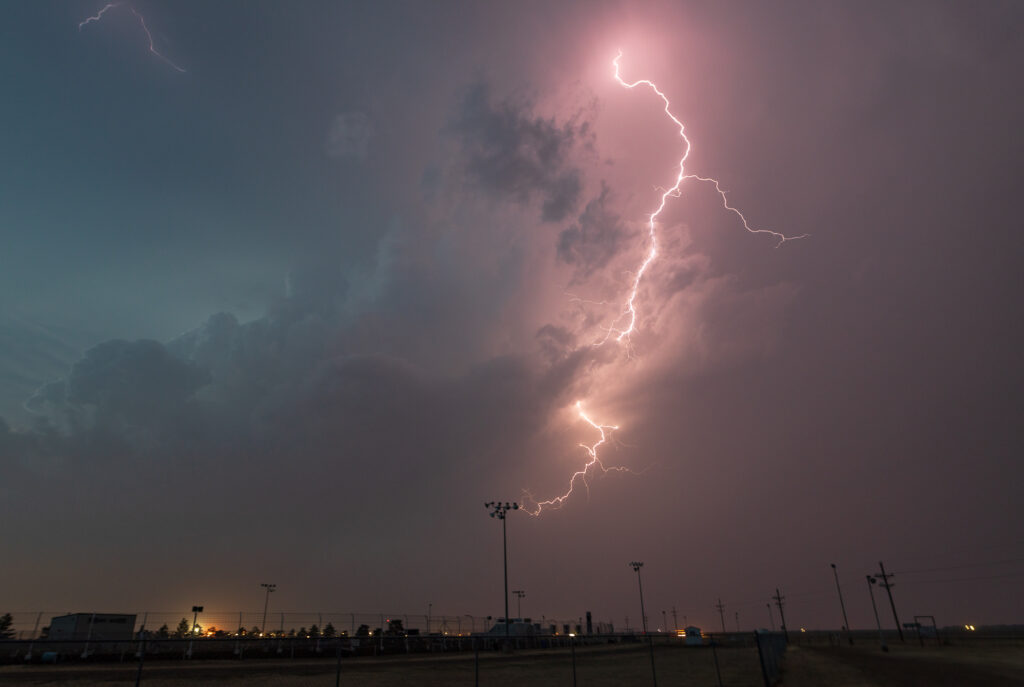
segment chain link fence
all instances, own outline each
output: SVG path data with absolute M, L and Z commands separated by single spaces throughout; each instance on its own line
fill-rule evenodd
M 139 632 L 145 632 L 147 637 L 163 639 L 187 636 L 208 638 L 249 637 L 278 638 L 348 636 L 365 635 L 371 632 L 376 636 L 389 631 L 414 635 L 437 635 L 443 637 L 461 637 L 487 632 L 504 622 L 504 618 L 466 614 L 458 615 L 413 614 L 368 612 L 315 612 L 271 611 L 214 611 L 210 612 L 152 611 L 124 614 L 123 617 L 134 618 L 134 625 L 125 639 L 137 637 Z M 46 639 L 53 619 L 68 615 L 89 616 L 94 614 L 78 614 L 44 611 L 42 612 L 12 612 L 11 639 L 23 640 Z M 509 619 L 514 628 L 531 625 L 533 634 L 583 634 L 586 628 L 581 618 L 542 618 Z M 610 623 L 595 623 L 595 631 L 607 633 L 614 629 Z

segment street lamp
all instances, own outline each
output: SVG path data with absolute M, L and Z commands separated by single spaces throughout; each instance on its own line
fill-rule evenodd
M 267 635 L 266 628 L 266 619 L 270 593 L 276 591 L 276 584 L 268 583 L 261 583 L 260 586 L 265 589 L 265 605 L 260 628 L 262 637 Z
M 521 620 L 523 616 L 521 612 L 521 601 L 525 596 L 525 591 L 521 590 L 513 590 L 513 594 L 517 599 L 517 617 Z
M 885 642 L 873 593 L 873 586 L 877 581 L 872 575 L 866 575 L 866 578 L 873 608 L 876 619 L 876 624 L 878 628 L 880 644 L 882 651 L 887 652 L 888 648 Z
M 197 619 L 198 613 L 203 611 L 203 606 L 193 606 L 192 609 L 194 616 L 188 649 L 186 653 L 188 658 L 192 658 L 193 641 L 197 631 Z
M 649 645 L 652 670 L 652 675 L 653 685 L 656 687 L 657 685 L 654 656 L 653 641 L 647 630 L 647 618 L 645 612 L 642 588 L 642 583 L 640 571 L 644 564 L 643 562 L 633 561 L 628 564 L 637 573 L 638 579 L 638 584 L 641 607 L 641 613 L 643 632 L 647 637 Z
M 503 541 L 504 584 L 506 645 L 507 647 L 510 633 L 508 594 L 507 555 L 507 540 L 506 517 L 508 510 L 519 510 L 519 504 L 506 502 L 503 504 L 499 501 L 485 502 L 485 507 L 490 511 L 489 515 L 493 518 L 496 517 L 502 521 Z
M 835 563 L 830 564 L 833 571 L 836 585 L 841 607 L 844 623 L 847 633 L 849 642 L 851 646 L 854 644 L 852 636 L 852 632 L 850 627 L 848 621 L 842 594 L 841 587 L 839 583 L 836 565 Z

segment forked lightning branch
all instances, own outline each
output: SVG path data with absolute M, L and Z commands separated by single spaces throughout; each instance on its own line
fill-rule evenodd
M 665 114 L 677 126 L 683 146 L 683 151 L 674 183 L 663 191 L 658 204 L 647 216 L 647 245 L 643 260 L 634 273 L 630 289 L 619 312 L 605 329 L 605 335 L 592 345 L 601 346 L 611 341 L 628 345 L 630 336 L 637 328 L 639 315 L 637 301 L 641 284 L 649 268 L 658 256 L 658 219 L 670 199 L 681 197 L 683 182 L 690 180 L 707 183 L 713 186 L 720 198 L 724 209 L 734 214 L 747 232 L 754 234 L 766 234 L 776 239 L 776 248 L 788 241 L 806 237 L 806 234 L 790 237 L 776 231 L 753 227 L 742 212 L 729 204 L 726 194 L 717 179 L 686 173 L 686 163 L 692 146 L 681 120 L 672 113 L 669 99 L 652 81 L 644 79 L 628 82 L 621 77 L 620 62 L 624 54 L 620 51 L 612 62 L 615 80 L 624 87 L 631 90 L 643 85 L 654 92 L 662 102 Z M 587 459 L 583 467 L 572 474 L 567 490 L 559 496 L 538 502 L 527 495 L 534 507 L 527 506 L 525 511 L 537 517 L 545 509 L 561 507 L 572 495 L 580 483 L 589 491 L 589 478 L 595 474 L 605 474 L 610 471 L 630 471 L 623 467 L 603 465 L 598 450 L 609 441 L 610 435 L 619 426 L 601 424 L 591 419 L 584 410 L 584 402 L 577 401 L 576 408 L 580 418 L 598 432 L 600 438 L 593 444 L 579 444 L 586 452 Z

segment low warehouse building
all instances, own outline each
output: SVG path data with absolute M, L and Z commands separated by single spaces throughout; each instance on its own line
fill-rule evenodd
M 128 640 L 133 639 L 136 615 L 130 614 L 76 613 L 51 618 L 48 638 L 52 640 L 82 640 L 105 641 Z

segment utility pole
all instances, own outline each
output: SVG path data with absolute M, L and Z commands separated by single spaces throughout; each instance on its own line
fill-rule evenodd
M 849 642 L 851 646 L 854 644 L 852 636 L 852 632 L 850 627 L 848 621 L 842 594 L 841 587 L 839 583 L 836 565 L 835 563 L 830 564 L 833 571 L 838 594 L 841 606 L 844 624 L 847 634 Z
M 677 612 L 675 606 L 672 607 L 674 630 L 677 635 L 679 629 L 677 616 Z
M 718 601 L 715 607 L 719 611 L 722 629 L 723 635 L 726 631 L 724 616 L 724 607 L 719 596 Z
M 877 581 L 877 579 L 868 574 L 866 577 L 867 581 L 873 609 L 879 634 L 880 648 L 881 646 L 882 651 L 887 652 L 888 648 L 885 641 L 881 626 L 873 593 L 873 586 Z
M 886 589 L 890 603 L 894 618 L 901 642 L 905 642 L 901 626 L 898 617 L 891 590 L 893 583 L 888 582 L 888 578 L 893 577 L 893 574 L 888 574 L 885 572 L 883 563 L 879 561 L 881 582 L 880 585 Z
M 776 588 L 776 594 L 773 598 L 775 599 L 780 615 L 781 623 L 781 629 L 786 638 L 786 642 L 788 643 L 788 633 L 784 613 L 784 601 L 785 597 L 781 594 L 779 588 Z

